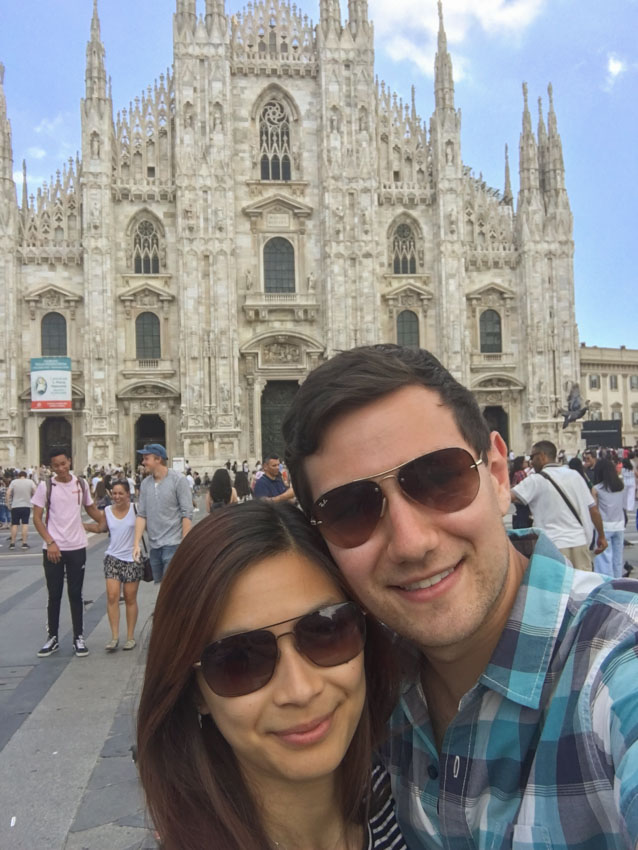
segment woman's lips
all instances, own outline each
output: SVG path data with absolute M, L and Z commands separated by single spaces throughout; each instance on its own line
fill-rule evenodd
M 287 729 L 275 732 L 276 736 L 286 743 L 295 746 L 305 746 L 316 743 L 326 736 L 332 725 L 334 712 L 327 715 Z

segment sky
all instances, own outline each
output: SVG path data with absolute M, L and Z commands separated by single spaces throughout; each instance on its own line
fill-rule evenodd
M 443 0 L 446 29 L 454 68 L 456 106 L 462 109 L 462 160 L 494 188 L 504 188 L 504 145 L 509 144 L 514 196 L 518 188 L 518 146 L 521 127 L 523 82 L 528 82 L 533 124 L 536 128 L 539 96 L 547 119 L 547 85 L 551 81 L 566 165 L 566 184 L 574 217 L 576 315 L 581 343 L 601 346 L 638 348 L 638 238 L 634 229 L 638 174 L 638 0 L 452 0 Z M 14 170 L 21 198 L 22 160 L 27 160 L 29 194 L 50 177 L 80 148 L 80 100 L 84 93 L 85 54 L 94 0 L 0 0 L 0 60 L 5 66 L 5 92 L 13 136 Z M 99 0 L 102 39 L 105 46 L 107 72 L 112 78 L 114 111 L 125 107 L 172 64 L 172 18 L 176 0 Z M 417 113 L 427 122 L 433 110 L 433 67 L 438 23 L 436 0 L 369 0 L 369 15 L 375 24 L 376 74 L 409 103 L 411 86 L 415 85 Z M 319 16 L 319 0 L 303 0 L 297 4 L 316 24 Z M 225 0 L 228 14 L 242 11 L 244 2 Z M 342 18 L 347 19 L 347 1 L 342 0 Z M 205 0 L 198 0 L 200 13 Z

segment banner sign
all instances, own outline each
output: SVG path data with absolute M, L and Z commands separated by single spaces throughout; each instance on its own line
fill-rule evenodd
M 43 357 L 41 358 L 31 358 L 31 410 L 59 410 L 72 408 L 71 371 L 71 357 Z

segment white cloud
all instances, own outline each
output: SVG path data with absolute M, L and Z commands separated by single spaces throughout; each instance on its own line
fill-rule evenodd
M 30 158 L 37 159 L 37 160 L 42 159 L 46 157 L 47 153 L 43 148 L 32 146 L 27 149 L 27 154 Z
M 61 132 L 67 128 L 73 119 L 73 116 L 69 113 L 63 113 L 61 112 L 51 119 L 45 118 L 34 129 L 35 133 L 46 137 L 59 138 Z
M 438 26 L 437 0 L 370 0 L 370 15 L 375 24 L 375 32 L 388 55 L 394 60 L 407 59 L 428 76 L 432 76 Z M 539 15 L 548 0 L 471 0 L 445 0 L 443 8 L 446 33 L 454 65 L 456 81 L 469 72 L 466 58 L 458 54 L 472 28 L 478 26 L 489 34 L 513 36 L 521 34 Z
M 618 78 L 628 70 L 628 66 L 626 62 L 614 54 L 609 54 L 607 61 L 607 73 L 605 89 L 609 90 L 611 89 Z

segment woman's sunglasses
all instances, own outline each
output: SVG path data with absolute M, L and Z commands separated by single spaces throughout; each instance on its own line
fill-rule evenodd
M 326 492 L 317 499 L 312 506 L 310 522 L 318 527 L 326 540 L 342 548 L 353 548 L 362 544 L 370 538 L 383 514 L 386 500 L 379 483 L 387 478 L 396 478 L 400 487 L 407 496 L 422 505 L 444 513 L 452 513 L 463 509 L 470 505 L 477 495 L 480 485 L 478 466 L 482 463 L 482 459 L 475 460 L 466 449 L 453 447 L 432 452 L 381 473 L 371 478 L 358 479 Z
M 331 667 L 343 664 L 353 659 L 364 649 L 366 631 L 364 614 L 354 602 L 346 602 L 327 606 L 300 617 L 279 622 L 263 628 L 230 636 L 214 642 L 204 649 L 200 661 L 193 666 L 200 668 L 207 685 L 215 694 L 225 697 L 237 697 L 251 693 L 264 687 L 274 675 L 279 657 L 278 640 L 285 635 L 292 633 L 297 651 L 319 667 Z M 268 629 L 288 623 L 296 621 L 289 631 L 276 635 Z

